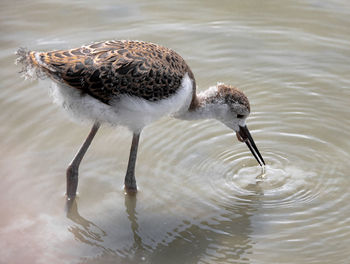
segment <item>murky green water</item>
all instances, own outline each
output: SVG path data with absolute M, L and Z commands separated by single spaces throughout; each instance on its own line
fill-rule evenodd
M 135 1 L 1 1 L 0 6 L 0 113 L 0 181 L 0 263 L 350 263 L 350 258 L 350 162 L 350 103 L 350 4 L 345 0 L 315 1 Z M 69 48 L 99 40 L 134 39 L 150 41 L 173 48 L 185 58 L 195 74 L 199 91 L 203 90 L 219 81 L 235 85 L 246 93 L 252 105 L 252 114 L 247 123 L 268 165 L 264 175 L 245 145 L 237 141 L 231 131 L 215 121 L 188 122 L 177 120 L 163 119 L 146 128 L 142 134 L 137 167 L 137 178 L 140 190 L 136 197 L 125 196 L 122 187 L 132 135 L 124 128 L 103 127 L 97 135 L 81 166 L 78 200 L 69 214 L 65 215 L 65 169 L 89 131 L 89 127 L 71 123 L 65 114 L 52 103 L 48 93 L 49 81 L 25 81 L 20 78 L 13 53 L 20 45 L 37 50 Z

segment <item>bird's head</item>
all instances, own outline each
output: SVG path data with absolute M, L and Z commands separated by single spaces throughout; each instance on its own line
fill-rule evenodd
M 211 102 L 207 103 L 212 103 L 218 106 L 219 113 L 217 113 L 215 118 L 223 123 L 234 131 L 239 141 L 245 142 L 252 153 L 258 162 L 262 167 L 265 163 L 250 133 L 246 125 L 246 120 L 250 113 L 250 106 L 248 98 L 244 94 L 243 92 L 234 87 L 228 85 L 220 84 L 216 88 L 215 95 L 210 97 Z

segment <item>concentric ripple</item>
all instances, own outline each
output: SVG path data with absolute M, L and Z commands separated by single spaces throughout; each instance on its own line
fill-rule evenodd
M 314 136 L 286 133 L 270 133 L 268 139 L 261 139 L 259 131 L 252 130 L 252 134 L 266 162 L 266 167 L 260 167 L 245 144 L 239 143 L 231 132 L 227 133 L 223 127 L 213 125 L 213 121 L 203 121 L 198 123 L 194 123 L 190 129 L 183 130 L 182 134 L 173 140 L 147 140 L 146 147 L 149 143 L 153 148 L 158 150 L 154 158 L 165 159 L 169 162 L 166 167 L 162 167 L 162 171 L 166 174 L 166 170 L 174 170 L 174 165 L 185 169 L 187 173 L 186 178 L 181 180 L 188 182 L 195 186 L 199 196 L 205 197 L 215 203 L 229 204 L 250 202 L 253 197 L 259 197 L 264 207 L 294 206 L 299 203 L 310 203 L 332 187 L 332 180 L 329 176 L 329 172 L 334 172 L 341 163 L 341 159 L 331 163 L 329 161 L 335 158 L 332 153 L 340 152 L 337 147 Z M 178 122 L 170 121 L 172 128 L 183 125 Z M 168 149 L 172 149 L 172 155 L 167 157 Z M 165 136 L 167 129 L 158 132 L 165 134 L 159 137 Z M 203 132 L 196 134 L 196 129 Z M 207 195 L 202 195 L 203 190 Z M 164 161 L 159 163 L 164 165 Z
M 286 135 L 280 134 L 273 137 L 275 141 L 279 142 L 278 149 L 273 142 L 266 141 L 259 141 L 263 155 L 267 165 L 263 167 L 258 166 L 249 151 L 241 147 L 233 148 L 218 155 L 218 160 L 223 161 L 222 168 L 220 172 L 221 176 L 211 177 L 210 182 L 214 192 L 218 194 L 216 199 L 232 204 L 233 200 L 251 199 L 248 197 L 258 196 L 264 206 L 272 207 L 281 206 L 292 206 L 298 203 L 304 203 L 311 202 L 322 194 L 328 187 L 326 170 L 323 169 L 327 165 L 327 171 L 332 168 L 329 167 L 328 162 L 331 158 L 325 151 L 319 151 L 315 152 L 314 149 L 325 149 L 330 148 L 329 144 L 323 142 L 313 137 L 303 137 L 301 142 L 299 135 Z M 205 162 L 201 165 L 204 170 L 210 169 L 205 165 L 213 166 Z M 292 145 L 285 143 L 287 141 L 296 143 Z

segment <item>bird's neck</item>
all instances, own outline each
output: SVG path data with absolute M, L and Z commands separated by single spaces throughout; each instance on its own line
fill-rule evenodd
M 218 95 L 217 90 L 213 89 L 209 89 L 193 96 L 191 104 L 189 110 L 176 117 L 177 118 L 185 120 L 211 119 L 217 119 L 217 117 L 221 116 L 221 112 L 225 110 L 225 105 L 220 102 Z

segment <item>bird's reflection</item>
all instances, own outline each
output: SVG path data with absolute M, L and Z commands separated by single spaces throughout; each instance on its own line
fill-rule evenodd
M 76 225 L 68 227 L 68 229 L 74 236 L 78 240 L 83 243 L 91 245 L 97 246 L 107 251 L 99 242 L 103 242 L 103 238 L 108 234 L 95 224 L 92 222 L 84 218 L 79 214 L 77 200 L 75 199 L 66 199 L 66 216 L 76 224 Z
M 148 247 L 143 243 L 142 238 L 139 233 L 138 215 L 137 212 L 136 208 L 137 202 L 137 195 L 135 194 L 127 194 L 129 195 L 125 195 L 125 200 L 124 200 L 126 212 L 128 218 L 130 222 L 131 229 L 133 236 L 133 242 L 134 240 L 132 247 L 129 249 L 133 252 L 131 252 L 137 260 L 138 259 L 142 259 L 146 252 Z
M 78 203 L 76 199 L 68 200 L 67 198 L 65 208 L 67 218 L 73 221 L 75 224 L 69 227 L 68 230 L 70 232 L 74 235 L 75 239 L 85 244 L 92 246 L 96 246 L 102 249 L 104 253 L 116 255 L 116 251 L 111 249 L 104 246 L 104 239 L 107 235 L 107 232 L 102 229 L 91 221 L 88 220 L 81 216 L 78 211 Z M 137 211 L 136 210 L 137 196 L 128 194 L 129 195 L 125 195 L 125 201 L 124 199 L 126 214 L 130 223 L 130 228 L 132 233 L 133 239 L 133 244 L 127 249 L 123 249 L 123 255 L 131 257 L 134 259 L 142 260 L 148 247 L 144 245 L 141 237 L 139 234 L 139 228 Z
M 142 211 L 137 205 L 137 195 L 124 195 L 125 215 L 128 219 L 127 228 L 130 232 L 127 239 L 119 244 L 109 244 L 107 237 L 114 236 L 114 231 L 108 230 L 109 234 L 97 225 L 81 216 L 78 211 L 78 205 L 76 200 L 68 200 L 66 203 L 66 217 L 75 223 L 67 229 L 74 235 L 75 239 L 87 245 L 100 248 L 102 252 L 97 256 L 95 260 L 114 259 L 119 263 L 127 262 L 130 263 L 139 263 L 143 261 L 151 263 L 166 263 L 169 256 L 176 254 L 186 262 L 193 263 L 198 263 L 203 255 L 216 259 L 220 262 L 231 256 L 238 260 L 249 259 L 249 254 L 251 254 L 253 242 L 251 238 L 251 233 L 253 228 L 251 224 L 251 216 L 258 214 L 264 191 L 261 185 L 261 181 L 257 180 L 255 184 L 251 184 L 246 187 L 251 193 L 247 195 L 242 195 L 237 197 L 229 203 L 216 201 L 221 206 L 216 212 L 212 212 L 199 221 L 195 220 L 191 221 L 184 221 L 173 226 L 169 225 L 167 232 L 162 235 L 162 239 L 156 239 L 156 245 L 144 236 L 143 238 L 142 225 L 139 218 Z M 163 223 L 165 220 L 156 213 L 152 219 L 155 225 L 148 223 L 144 225 L 157 228 L 157 223 Z M 112 224 L 107 220 L 106 226 L 120 227 L 121 223 L 115 222 L 115 217 Z M 211 252 L 221 252 L 221 256 L 212 255 Z M 117 232 L 118 240 L 124 237 L 118 232 Z M 198 246 L 193 248 L 193 244 L 199 242 Z M 152 230 L 148 230 L 153 238 Z M 168 237 L 172 238 L 165 242 Z M 225 250 L 230 248 L 229 252 Z M 191 248 L 190 252 L 187 250 Z

